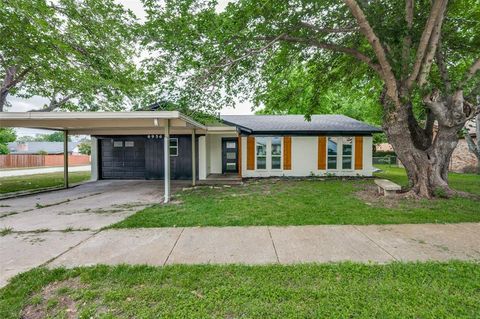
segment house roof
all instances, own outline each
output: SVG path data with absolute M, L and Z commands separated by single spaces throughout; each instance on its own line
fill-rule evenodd
M 59 154 L 63 153 L 63 142 L 12 142 L 8 143 L 8 147 L 11 153 L 16 154 L 36 154 L 43 151 L 49 154 Z M 68 142 L 68 152 L 72 152 L 76 148 L 79 143 L 77 142 Z M 23 144 L 25 147 L 21 146 L 19 150 L 19 144 Z
M 220 118 L 226 123 L 237 126 L 240 130 L 249 133 L 258 133 L 271 134 L 275 133 L 306 134 L 318 133 L 327 134 L 369 134 L 382 132 L 381 129 L 343 115 L 312 115 L 311 121 L 306 121 L 304 115 L 224 115 Z

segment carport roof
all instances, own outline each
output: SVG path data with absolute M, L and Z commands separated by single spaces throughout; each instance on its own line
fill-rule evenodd
M 20 127 L 46 129 L 67 131 L 71 134 L 89 134 L 93 135 L 110 134 L 118 134 L 122 135 L 133 134 L 163 133 L 165 127 L 168 119 L 172 134 L 179 133 L 187 133 L 193 130 L 206 130 L 205 126 L 186 116 L 177 111 L 136 111 L 134 112 L 4 112 L 0 113 L 0 127 Z

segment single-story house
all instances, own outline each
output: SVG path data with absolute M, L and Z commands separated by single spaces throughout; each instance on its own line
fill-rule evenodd
M 32 141 L 27 141 L 25 142 L 10 142 L 7 146 L 11 154 L 37 154 L 41 153 L 50 154 L 64 154 L 63 146 L 63 142 L 54 142 Z M 68 142 L 68 154 L 78 154 L 78 142 Z
M 165 200 L 168 201 L 170 179 L 191 179 L 192 183 L 228 175 L 243 178 L 253 177 L 330 175 L 343 176 L 371 176 L 373 171 L 372 160 L 372 134 L 382 130 L 342 115 L 313 115 L 310 122 L 301 115 L 221 115 L 221 123 L 216 125 L 204 125 L 176 111 L 142 111 L 138 112 L 70 112 L 20 113 L 8 112 L 0 113 L 0 123 L 2 127 L 25 127 L 61 130 L 69 134 L 84 134 L 92 136 L 92 179 L 165 179 Z

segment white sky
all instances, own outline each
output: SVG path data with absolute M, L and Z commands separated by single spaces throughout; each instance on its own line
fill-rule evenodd
M 34 109 L 38 109 L 48 102 L 47 100 L 41 97 L 37 96 L 27 99 L 17 97 L 9 96 L 8 101 L 12 106 L 7 110 L 10 112 L 25 112 Z M 146 17 L 140 0 L 116 0 L 117 2 L 122 4 L 133 12 L 139 19 L 143 20 Z M 219 112 L 224 115 L 237 114 L 252 114 L 252 104 L 248 102 L 237 103 L 236 108 L 224 108 Z M 31 135 L 47 133 L 50 131 L 45 132 L 41 130 L 27 129 L 17 129 L 18 135 Z M 229 0 L 218 0 L 218 4 L 217 8 L 220 12 L 228 4 Z

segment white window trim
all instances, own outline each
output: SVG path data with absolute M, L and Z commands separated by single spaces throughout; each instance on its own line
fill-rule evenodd
M 178 138 L 169 138 L 169 143 L 170 157 L 175 157 L 179 156 L 179 149 Z M 175 140 L 176 142 L 176 146 L 172 146 L 171 143 L 172 140 Z M 172 154 L 172 148 L 176 149 L 176 154 Z
M 355 171 L 355 165 L 354 161 L 355 157 L 355 136 L 327 136 L 326 151 L 327 156 L 326 169 L 327 172 L 351 172 Z M 328 166 L 328 139 L 331 138 L 340 138 L 340 140 L 337 144 L 337 153 L 336 157 L 337 161 L 336 169 L 329 169 Z M 343 164 L 343 139 L 345 138 L 352 138 L 352 153 L 351 157 L 352 161 L 351 160 L 352 164 L 350 169 L 344 169 L 342 168 Z
M 262 136 L 255 136 L 255 170 L 258 171 L 263 172 L 268 171 L 268 155 L 269 145 L 269 141 L 268 137 Z M 266 141 L 266 147 L 265 164 L 265 168 L 258 168 L 258 163 L 257 158 L 258 160 L 257 147 L 257 139 L 259 138 L 264 138 Z
M 255 136 L 255 171 L 258 172 L 279 172 L 283 171 L 283 167 L 284 145 L 284 141 L 283 136 Z M 266 168 L 264 169 L 259 169 L 257 165 L 257 139 L 259 138 L 265 138 L 266 140 Z M 273 169 L 272 166 L 272 156 L 271 152 L 272 148 L 272 137 L 276 137 L 280 138 L 281 146 L 280 164 L 281 164 L 279 169 Z
M 284 141 L 283 136 L 274 136 L 270 137 L 270 144 L 269 142 L 270 148 L 270 166 L 269 166 L 271 171 L 283 171 L 283 156 L 284 152 L 283 139 Z M 272 138 L 275 138 L 273 137 L 278 137 L 280 140 L 281 151 L 280 156 L 280 168 L 272 168 L 272 159 L 273 157 L 271 153 L 272 151 Z M 274 156 L 277 157 L 279 156 Z

